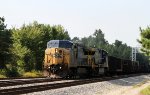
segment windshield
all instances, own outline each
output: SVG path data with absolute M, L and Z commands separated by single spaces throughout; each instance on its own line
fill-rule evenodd
M 47 43 L 47 48 L 71 48 L 73 44 L 71 41 L 65 40 L 52 40 Z

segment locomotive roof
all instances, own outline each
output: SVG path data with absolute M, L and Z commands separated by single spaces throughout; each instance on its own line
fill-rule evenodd
M 71 48 L 73 44 L 71 41 L 67 40 L 50 40 L 47 44 L 47 48 L 57 47 L 64 48 Z

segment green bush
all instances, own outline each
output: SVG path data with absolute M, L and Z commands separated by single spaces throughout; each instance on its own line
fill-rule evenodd
M 1 69 L 0 71 L 0 75 L 6 75 L 7 74 L 7 70 L 5 69 Z
M 6 67 L 7 67 L 6 72 L 6 76 L 9 77 L 19 77 L 21 75 L 18 73 L 18 69 L 17 66 L 13 66 L 12 64 L 7 64 Z
M 7 71 L 5 70 L 7 69 L 1 69 L 0 72 L 0 78 L 6 78 Z
M 18 72 L 17 68 L 13 67 L 7 70 L 7 74 L 5 74 L 9 77 L 19 77 L 20 76 Z
M 1 69 L 0 72 L 0 78 L 4 78 L 9 77 L 7 78 L 12 77 L 42 77 L 42 72 L 40 71 L 36 71 L 34 70 L 26 72 L 25 71 L 23 68 L 16 66 L 11 65 L 13 64 L 7 64 L 6 67 L 8 68 L 4 69 Z

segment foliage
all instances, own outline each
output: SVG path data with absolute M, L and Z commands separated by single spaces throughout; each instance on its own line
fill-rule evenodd
M 40 24 L 36 21 L 28 25 L 26 25 L 24 24 L 21 28 L 17 29 L 16 28 L 12 29 L 13 33 L 12 35 L 13 41 L 13 46 L 11 50 L 13 55 L 14 62 L 12 62 L 17 64 L 13 64 L 19 67 L 17 68 L 21 68 L 25 70 L 26 71 L 30 71 L 35 69 L 36 70 L 41 70 L 42 68 L 42 64 L 44 56 L 44 52 L 46 48 L 47 45 L 46 45 L 49 40 L 56 39 L 60 39 L 60 40 L 64 39 L 69 40 L 70 38 L 67 31 L 65 31 L 65 30 L 62 26 L 58 25 L 52 26 L 48 25 Z
M 108 44 L 108 41 L 105 40 L 103 32 L 99 29 L 94 32 L 93 36 L 94 36 L 94 39 L 93 40 L 95 43 L 94 43 L 95 47 L 97 47 L 97 48 L 104 48 L 106 44 L 107 45 Z M 103 46 L 104 46 L 104 47 Z
M 92 34 L 94 35 L 91 35 L 88 37 L 81 38 L 81 40 L 77 37 L 75 37 L 71 40 L 75 42 L 79 42 L 81 43 L 85 46 L 89 47 L 93 47 L 100 48 L 105 50 L 110 54 L 108 55 L 114 56 L 119 58 L 130 59 L 131 51 L 131 47 L 130 47 L 125 44 L 121 42 L 123 41 L 116 40 L 115 43 L 111 44 L 107 43 L 109 42 L 104 38 L 104 36 L 103 32 L 99 29 L 98 30 L 94 30 L 96 31 Z
M 1 69 L 0 72 L 1 77 L 2 76 L 6 76 L 7 74 L 7 73 L 6 69 Z
M 7 29 L 5 23 L 4 25 L 5 20 L 4 17 L 0 17 L 0 69 L 4 69 L 5 68 L 5 64 L 8 63 L 9 59 L 10 61 L 10 54 L 9 49 L 11 42 L 11 37 L 10 39 L 11 35 L 11 31 Z
M 100 29 L 96 30 L 94 31 L 96 32 L 92 33 L 94 34 L 87 37 L 84 37 L 80 39 L 78 37 L 74 37 L 72 40 L 73 42 L 77 42 L 81 43 L 85 46 L 90 47 L 94 47 L 103 49 L 107 51 L 109 55 L 114 56 L 120 58 L 127 59 L 131 59 L 131 49 L 132 51 L 131 47 L 121 41 L 117 40 L 115 40 L 115 42 L 111 44 L 109 44 L 107 40 L 106 40 L 103 32 Z M 142 64 L 148 63 L 149 62 L 148 60 L 148 56 L 147 58 L 144 54 L 138 53 L 137 54 L 137 61 L 138 61 Z
M 95 47 L 100 48 L 104 48 L 106 44 L 107 46 L 108 42 L 108 41 L 105 40 L 104 35 L 100 29 L 96 30 L 95 30 L 94 34 L 89 36 L 90 37 L 85 37 L 81 39 L 81 41 L 83 44 L 84 45 L 88 47 Z M 75 39 L 75 38 L 74 37 L 74 39 Z
M 78 37 L 74 37 L 72 40 L 72 42 L 76 43 L 80 43 L 80 39 Z
M 146 53 L 146 55 L 150 56 L 150 27 L 145 28 L 147 29 L 142 29 L 140 28 L 141 33 L 140 36 L 141 34 L 141 39 L 137 41 L 142 45 L 142 49 L 141 50 Z
M 149 65 L 147 64 L 145 63 L 149 63 L 149 57 L 147 55 L 146 57 L 144 53 L 137 53 L 136 59 L 140 62 L 139 63 L 146 65 Z
M 18 68 L 17 67 L 12 65 L 13 64 L 7 64 L 6 74 L 4 74 L 8 77 L 19 77 L 20 75 L 18 71 Z
M 108 49 L 106 46 L 106 48 L 111 56 L 114 56 L 120 58 L 126 59 L 130 59 L 131 51 L 131 47 L 126 45 L 127 44 L 122 43 L 122 41 L 116 40 L 114 41 L 116 42 L 111 45 L 110 44 Z

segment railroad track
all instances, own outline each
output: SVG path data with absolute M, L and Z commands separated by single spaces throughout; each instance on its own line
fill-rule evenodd
M 0 80 L 6 80 L 15 79 L 13 80 L 18 79 L 36 79 L 45 78 L 47 77 L 12 77 L 8 78 L 0 78 Z
M 24 94 L 29 93 L 42 91 L 56 89 L 66 87 L 81 85 L 90 83 L 94 83 L 99 82 L 111 80 L 123 78 L 134 76 L 138 76 L 140 74 L 135 74 L 133 75 L 127 75 L 129 76 L 125 75 L 118 76 L 108 77 L 98 78 L 86 79 L 82 79 L 69 82 L 56 83 L 50 84 L 45 84 L 32 86 L 24 87 L 15 88 L 5 89 L 1 89 L 0 91 L 0 95 L 9 95 Z M 49 80 L 45 80 L 46 82 L 49 81 L 47 82 L 52 82 L 56 80 L 55 78 L 55 80 L 53 79 Z M 20 82 L 20 84 L 23 83 L 23 84 L 26 82 Z M 28 81 L 28 82 L 33 83 L 33 82 Z M 43 81 L 38 81 L 41 82 L 45 82 Z M 59 81 L 58 79 L 57 81 Z
M 0 81 L 0 87 L 12 86 L 19 85 L 29 84 L 38 83 L 49 82 L 60 81 L 63 79 L 52 79 L 47 78 L 43 79 L 39 79 L 25 80 L 12 80 Z
M 81 80 L 70 82 L 57 83 L 53 84 L 48 84 L 44 85 L 46 84 L 42 85 L 32 86 L 26 87 L 16 88 L 6 89 L 0 90 L 0 95 L 11 95 L 22 94 L 35 92 L 40 91 L 48 90 L 60 88 L 73 86 L 85 84 L 97 82 L 102 81 L 102 79 L 85 79 Z

